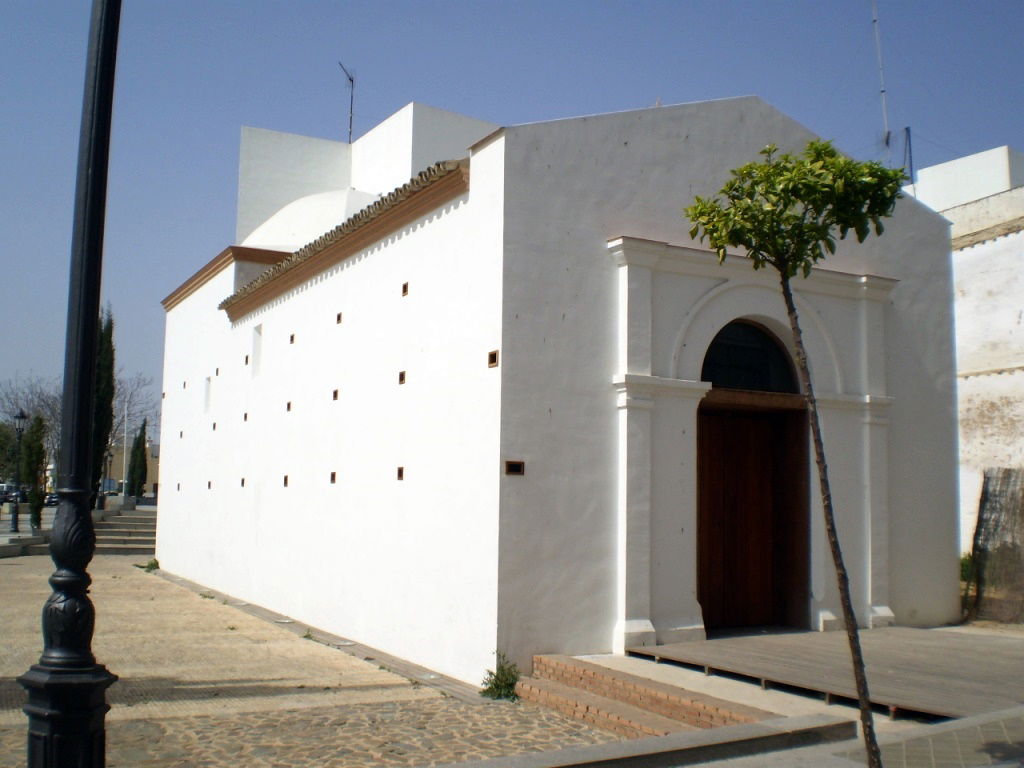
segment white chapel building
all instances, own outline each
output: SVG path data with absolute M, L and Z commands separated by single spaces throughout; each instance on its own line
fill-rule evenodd
M 689 238 L 682 207 L 721 188 L 731 169 L 754 159 L 768 142 L 796 152 L 814 135 L 758 98 L 747 97 L 503 127 L 412 103 L 350 144 L 253 129 L 242 130 L 236 240 L 167 296 L 158 558 L 163 569 L 465 681 L 478 683 L 500 649 L 527 671 L 532 653 L 610 653 L 745 626 L 837 629 L 840 613 L 784 306 L 775 280 L 735 255 L 724 264 Z M 837 515 L 861 625 L 940 625 L 958 618 L 956 401 L 949 229 L 946 221 L 913 199 L 903 199 L 881 238 L 842 243 L 834 257 L 795 286 L 820 405 Z

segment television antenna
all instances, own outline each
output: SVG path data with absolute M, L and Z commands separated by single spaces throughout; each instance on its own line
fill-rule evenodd
M 354 96 L 354 89 L 355 79 L 352 73 L 339 61 L 338 64 L 341 69 L 344 73 L 348 80 L 350 91 L 349 115 L 348 124 L 348 143 L 352 143 L 353 118 Z
M 880 93 L 883 123 L 883 142 L 885 146 L 887 164 L 891 164 L 891 133 L 889 127 L 884 76 L 877 4 L 877 0 L 872 0 L 872 19 L 880 83 Z

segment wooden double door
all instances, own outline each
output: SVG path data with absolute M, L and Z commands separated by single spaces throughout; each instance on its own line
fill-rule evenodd
M 748 393 L 737 408 L 734 397 L 717 402 L 711 399 L 698 412 L 698 595 L 707 631 L 757 627 L 808 628 L 809 612 L 808 430 L 803 398 L 790 395 Z

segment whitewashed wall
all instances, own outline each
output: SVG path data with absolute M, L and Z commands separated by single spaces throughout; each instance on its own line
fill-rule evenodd
M 241 130 L 239 166 L 238 202 L 235 243 L 241 243 L 261 224 L 284 206 L 303 196 L 347 188 L 350 184 L 351 170 L 351 146 L 344 142 L 297 135 L 245 126 Z
M 628 601 L 652 598 L 632 596 L 608 564 L 621 556 L 617 517 L 617 411 L 613 379 L 618 373 L 616 267 L 605 242 L 621 234 L 682 245 L 691 242 L 681 209 L 697 196 L 715 193 L 732 168 L 749 161 L 770 141 L 789 151 L 801 148 L 811 134 L 761 101 L 749 98 L 607 115 L 510 128 L 504 132 L 507 151 L 502 457 L 527 459 L 527 476 L 503 479 L 499 644 L 518 651 L 517 662 L 541 651 L 610 651 L 617 633 L 631 618 Z M 884 239 L 858 246 L 845 243 L 827 267 L 855 274 L 877 274 L 899 280 L 887 302 L 868 312 L 851 299 L 826 306 L 811 296 L 806 301 L 832 326 L 851 330 L 835 340 L 845 381 L 823 414 L 827 445 L 834 445 L 839 467 L 868 441 L 881 444 L 884 466 L 837 473 L 835 484 L 859 602 L 866 614 L 874 590 L 904 623 L 941 623 L 956 618 L 956 499 L 951 296 L 948 237 L 944 222 L 912 203 L 902 204 Z M 670 576 L 652 573 L 654 620 L 668 630 L 693 626 L 692 577 L 680 574 L 674 582 L 689 604 L 671 598 Z M 652 537 L 664 551 L 651 550 L 651 569 L 693 569 L 693 563 L 679 563 L 694 546 L 668 510 L 654 508 Z M 671 453 L 653 457 L 654 505 L 691 486 L 694 456 Z M 682 312 L 707 286 L 680 276 L 663 283 L 658 278 L 659 313 Z M 657 315 L 650 374 L 673 378 L 665 348 L 680 326 Z M 819 546 L 813 554 L 814 591 L 821 604 L 838 612 Z M 865 522 L 865 500 L 879 471 L 888 476 L 888 494 L 870 501 L 883 517 L 873 531 Z M 895 398 L 886 415 L 849 407 L 849 394 Z M 842 342 L 865 337 L 867 323 L 880 325 L 890 343 L 884 352 Z M 675 529 L 680 539 L 662 538 Z
M 957 300 L 956 304 L 961 462 L 961 551 L 970 551 L 975 526 L 984 470 L 988 468 L 1024 466 L 1024 345 L 1024 281 L 1019 268 L 1024 251 L 1024 233 L 1016 232 L 962 249 L 955 253 Z
M 223 313 L 211 321 L 208 310 L 231 292 L 222 282 L 206 286 L 168 314 L 168 382 L 192 376 L 195 388 L 166 393 L 164 430 L 168 437 L 183 427 L 185 437 L 166 450 L 158 556 L 164 569 L 462 679 L 476 682 L 493 662 L 497 567 L 498 424 L 501 368 L 487 368 L 487 353 L 500 347 L 500 171 L 481 160 L 472 171 L 484 191 L 457 199 L 230 326 Z M 208 408 L 202 404 L 202 382 L 216 369 Z M 252 338 L 259 327 L 262 341 L 257 354 Z M 397 384 L 401 370 L 407 371 L 406 385 Z M 405 480 L 395 479 L 398 466 L 404 467 Z

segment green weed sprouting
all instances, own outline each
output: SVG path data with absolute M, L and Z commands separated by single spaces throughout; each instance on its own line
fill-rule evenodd
M 481 695 L 488 698 L 515 701 L 518 697 L 515 690 L 520 674 L 518 667 L 515 663 L 509 661 L 506 655 L 501 651 L 496 651 L 496 667 L 494 671 L 488 670 L 482 683 Z

